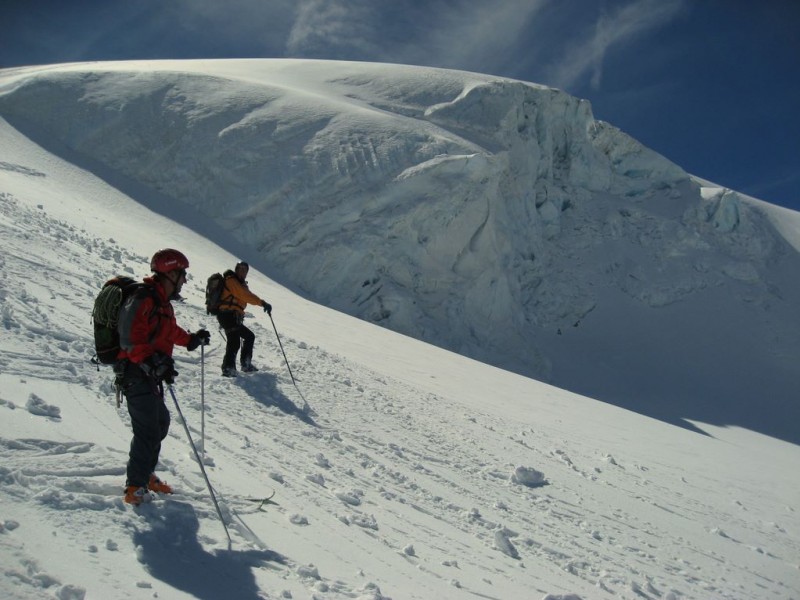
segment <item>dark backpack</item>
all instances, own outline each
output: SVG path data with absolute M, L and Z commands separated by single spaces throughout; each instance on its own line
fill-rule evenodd
M 222 302 L 224 293 L 226 289 L 225 278 L 221 273 L 215 273 L 208 278 L 205 294 L 205 298 L 207 313 L 213 315 L 219 314 L 219 307 Z
M 128 298 L 145 285 L 126 276 L 116 276 L 106 282 L 95 300 L 92 315 L 92 319 L 94 327 L 95 353 L 92 362 L 96 364 L 114 364 L 120 349 L 120 337 L 118 329 L 118 320 L 120 310 Z

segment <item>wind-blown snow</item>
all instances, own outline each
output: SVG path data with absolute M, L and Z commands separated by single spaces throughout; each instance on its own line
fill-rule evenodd
M 332 175 L 325 184 L 307 174 L 304 193 L 274 196 L 244 215 L 237 228 L 171 200 L 174 189 L 209 190 L 210 179 L 191 185 L 216 134 L 199 137 L 181 161 L 139 155 L 131 145 L 132 169 L 162 178 L 160 195 L 91 148 L 112 151 L 141 134 L 155 152 L 178 152 L 185 140 L 178 135 L 169 149 L 129 122 L 122 102 L 106 114 L 88 110 L 130 134 L 112 141 L 118 130 L 79 117 L 80 98 L 125 98 L 117 93 L 124 81 L 134 97 L 158 79 L 156 65 L 55 67 L 54 73 L 75 73 L 33 95 L 23 84 L 26 69 L 4 72 L 0 99 L 0 594 L 12 598 L 791 598 L 800 595 L 797 445 L 716 423 L 753 421 L 753 413 L 708 391 L 740 387 L 764 411 L 753 429 L 788 432 L 793 408 L 770 410 L 781 364 L 796 364 L 795 338 L 771 319 L 786 316 L 794 289 L 787 274 L 796 256 L 768 219 L 771 209 L 688 177 L 669 183 L 674 166 L 653 165 L 654 193 L 645 186 L 626 199 L 615 188 L 630 172 L 573 197 L 562 189 L 551 191 L 570 206 L 532 206 L 500 192 L 489 201 L 472 188 L 502 189 L 505 167 L 520 159 L 495 148 L 487 125 L 468 132 L 442 129 L 414 107 L 440 107 L 441 116 L 490 77 L 398 67 L 395 84 L 378 67 L 274 62 L 213 64 L 241 87 L 242 106 L 255 94 L 242 83 L 263 69 L 283 104 L 287 138 L 261 137 L 259 143 L 291 146 L 303 136 L 291 124 L 309 123 L 316 105 L 361 106 L 367 136 L 401 148 L 404 137 L 396 134 L 399 120 L 427 141 L 458 149 L 405 163 L 390 157 L 388 174 L 355 169 L 347 175 L 351 147 L 341 147 L 342 189 Z M 295 260 L 315 268 L 321 290 L 333 290 L 363 266 L 362 295 L 383 285 L 397 290 L 397 312 L 421 310 L 404 304 L 399 275 L 374 274 L 350 255 L 372 248 L 370 257 L 425 284 L 423 298 L 441 297 L 460 320 L 471 311 L 504 305 L 513 294 L 499 282 L 491 295 L 461 284 L 452 262 L 472 277 L 506 259 L 500 231 L 521 230 L 526 210 L 536 233 L 529 240 L 548 260 L 535 296 L 544 316 L 588 302 L 585 290 L 595 290 L 594 305 L 553 320 L 534 342 L 553 377 L 633 390 L 640 413 L 656 410 L 639 396 L 679 373 L 662 397 L 660 422 L 456 355 L 309 302 L 258 271 L 273 268 L 283 278 Z M 183 248 L 192 262 L 178 321 L 190 329 L 208 324 L 215 335 L 206 357 L 204 403 L 200 394 L 199 356 L 179 351 L 177 395 L 195 441 L 200 441 L 203 411 L 206 466 L 234 538 L 231 550 L 171 402 L 174 423 L 162 453 L 161 475 L 177 487 L 175 496 L 136 511 L 120 502 L 130 431 L 124 408 L 116 409 L 108 371 L 89 365 L 93 295 L 111 274 L 146 275 L 149 256 L 160 246 Z M 317 414 L 305 415 L 266 314 L 248 318 L 258 336 L 256 359 L 263 371 L 233 382 L 217 377 L 222 341 L 201 306 L 208 273 L 230 267 L 237 258 L 251 260 L 251 287 L 274 305 L 274 318 L 298 385 Z M 599 152 L 573 175 L 597 182 L 585 169 L 602 156 L 638 172 L 625 135 L 601 123 L 582 152 Z M 172 63 L 173 77 L 198 87 L 197 122 L 227 113 L 228 91 L 208 92 L 220 79 L 196 79 L 197 63 Z M 691 424 L 706 435 L 668 423 L 693 416 L 683 399 L 671 394 L 684 385 L 691 401 L 699 383 L 705 404 Z M 280 166 L 304 159 L 287 151 L 286 161 L 251 168 L 266 179 L 301 176 Z M 19 99 L 41 104 L 37 128 L 24 120 Z M 422 244 L 402 237 L 435 231 L 437 217 L 447 233 Z M 652 352 L 643 337 L 654 334 L 667 357 L 651 366 Z M 768 357 L 754 358 L 750 343 L 769 338 Z M 364 209 L 349 198 L 375 178 L 375 195 L 361 194 Z M 54 139 L 48 114 L 71 118 Z M 450 249 L 448 239 L 472 232 L 463 252 Z M 259 507 L 248 500 L 276 489 L 275 503 Z M 602 377 L 602 370 L 627 364 L 626 378 Z M 379 111 L 353 91 L 386 98 Z M 374 246 L 354 223 L 374 226 Z M 46 105 L 71 89 L 77 101 Z M 386 302 L 388 292 L 376 292 L 364 305 Z M 163 119 L 163 104 L 151 102 L 153 119 Z M 244 202 L 240 194 L 217 198 L 220 204 Z M 706 293 L 692 313 L 678 310 Z M 433 318 L 419 326 L 448 330 Z M 330 98 L 334 85 L 352 93 Z M 532 94 L 560 95 L 529 85 Z

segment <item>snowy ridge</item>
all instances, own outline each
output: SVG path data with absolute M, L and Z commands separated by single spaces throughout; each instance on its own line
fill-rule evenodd
M 210 220 L 233 236 L 271 276 L 329 307 L 479 360 L 678 424 L 685 418 L 740 425 L 796 442 L 800 440 L 791 424 L 800 414 L 793 399 L 800 340 L 785 333 L 800 328 L 799 254 L 765 215 L 776 213 L 729 190 L 710 193 L 678 167 L 609 124 L 594 120 L 588 102 L 543 86 L 479 74 L 407 66 L 301 60 L 234 60 L 230 61 L 164 61 L 66 65 L 5 71 L 1 83 L 0 110 L 12 124 L 42 145 L 82 165 L 161 214 Z M 666 359 L 663 349 L 699 336 L 703 339 Z M 761 415 L 764 398 L 783 418 L 768 423 Z
M 783 238 L 797 236 L 769 205 L 740 199 L 732 190 L 715 192 L 610 124 L 594 120 L 588 102 L 540 85 L 472 73 L 396 65 L 298 60 L 229 60 L 225 61 L 167 61 L 64 65 L 4 71 L 0 84 L 0 113 L 32 140 L 91 171 L 159 213 L 205 225 L 202 233 L 230 231 L 226 247 L 316 302 L 458 353 L 677 424 L 687 419 L 744 426 L 797 443 L 796 362 L 800 339 L 785 332 L 800 328 L 799 252 Z M 782 419 L 764 419 L 762 402 Z M 682 348 L 679 339 L 700 340 Z
M 262 313 L 247 317 L 258 337 L 255 358 L 262 372 L 232 382 L 216 376 L 223 342 L 203 310 L 202 291 L 206 274 L 232 264 L 237 257 L 194 231 L 208 225 L 187 213 L 177 222 L 164 218 L 78 166 L 53 155 L 0 122 L 0 324 L 0 597 L 17 599 L 152 598 L 297 598 L 381 600 L 387 598 L 517 598 L 580 599 L 787 598 L 800 596 L 797 446 L 740 429 L 697 423 L 709 436 L 672 426 L 464 358 L 308 302 L 253 269 L 250 286 L 269 299 L 294 373 L 317 414 L 312 419 L 296 410 L 299 403 L 269 323 Z M 214 337 L 206 355 L 205 462 L 233 537 L 231 551 L 175 411 L 158 472 L 176 487 L 176 494 L 134 511 L 120 501 L 130 432 L 126 411 L 115 409 L 110 372 L 91 366 L 91 303 L 102 282 L 115 272 L 144 276 L 150 254 L 167 242 L 186 251 L 192 262 L 184 302 L 176 305 L 179 322 L 189 329 L 209 324 Z M 176 393 L 195 441 L 202 439 L 199 355 L 179 351 Z M 259 509 L 249 500 L 273 490 L 275 503 Z

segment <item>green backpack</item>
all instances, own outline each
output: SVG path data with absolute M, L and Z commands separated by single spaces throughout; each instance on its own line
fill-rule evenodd
M 105 283 L 95 300 L 92 315 L 94 329 L 95 355 L 92 359 L 93 364 L 114 364 L 120 349 L 120 337 L 118 329 L 118 320 L 120 310 L 129 297 L 145 285 L 126 276 L 116 276 Z

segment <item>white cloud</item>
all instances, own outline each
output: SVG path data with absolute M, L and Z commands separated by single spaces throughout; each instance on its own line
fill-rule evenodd
M 542 9 L 551 0 L 507 0 L 502 2 L 482 3 L 465 2 L 455 6 L 451 4 L 436 15 L 436 23 L 427 39 L 407 51 L 418 56 L 417 63 L 424 53 L 432 52 L 438 66 L 492 72 L 509 58 L 511 48 L 530 34 L 531 24 Z
M 671 21 L 681 13 L 685 5 L 685 0 L 636 0 L 611 13 L 602 15 L 594 24 L 592 34 L 585 39 L 572 46 L 563 59 L 552 70 L 550 81 L 552 85 L 568 90 L 589 75 L 592 89 L 598 89 L 601 85 L 606 54 L 611 47 L 629 43 L 643 35 Z
M 569 90 L 586 81 L 594 89 L 600 88 L 607 54 L 611 48 L 619 49 L 678 17 L 687 5 L 686 0 L 624 0 L 596 16 L 591 9 L 562 4 L 549 0 L 504 0 L 488 3 L 436 0 L 398 0 L 392 4 L 376 3 L 372 0 L 300 0 L 296 7 L 296 17 L 287 39 L 286 56 L 375 61 L 446 67 L 496 74 L 518 74 L 525 78 L 536 74 L 536 81 Z
M 297 3 L 297 14 L 287 40 L 287 55 L 297 57 L 369 59 L 371 55 L 379 52 L 379 47 L 375 42 L 381 35 L 376 29 L 378 25 L 378 13 L 371 2 L 360 0 L 340 2 L 336 0 L 303 0 Z
M 303 0 L 298 4 L 297 17 L 288 39 L 287 55 L 300 57 L 335 58 L 416 64 L 466 69 L 491 71 L 512 45 L 522 37 L 533 16 L 552 0 L 506 0 L 490 3 L 403 0 L 390 4 L 377 4 L 372 0 Z

